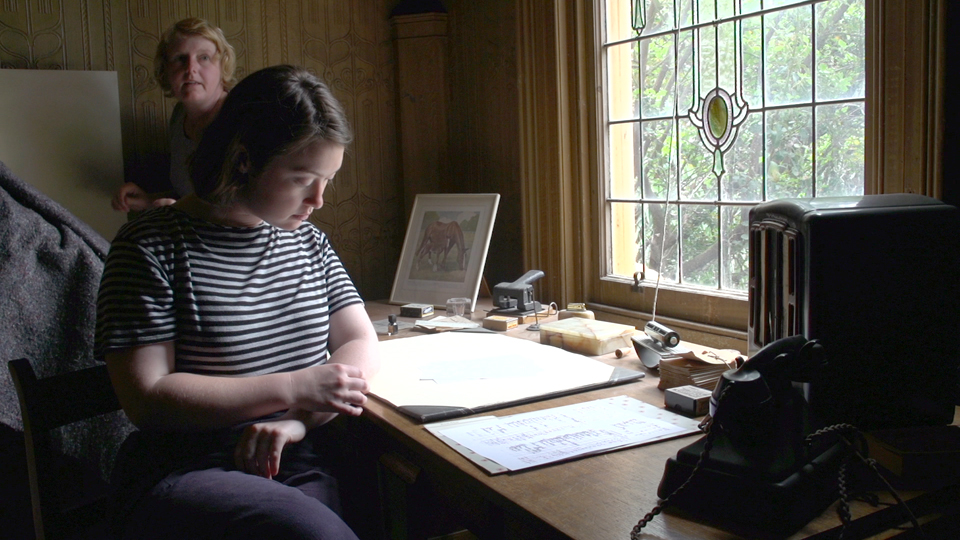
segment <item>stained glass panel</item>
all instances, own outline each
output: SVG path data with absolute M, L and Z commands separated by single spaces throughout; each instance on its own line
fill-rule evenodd
M 669 136 L 672 131 L 674 123 L 673 119 L 646 121 L 642 123 L 642 164 L 643 172 L 642 180 L 643 188 L 640 197 L 650 200 L 662 200 L 668 197 L 673 200 L 677 198 L 675 193 L 676 189 L 675 165 L 676 161 L 672 144 L 673 138 Z M 673 192 L 666 195 L 667 181 L 673 188 Z
M 675 99 L 674 63 L 676 58 L 673 35 L 664 35 L 654 38 L 642 39 L 639 44 L 638 70 L 640 75 L 639 81 L 641 90 L 641 118 L 653 118 L 673 115 Z
M 627 42 L 610 47 L 606 50 L 608 85 L 610 89 L 607 93 L 607 108 L 610 121 L 630 120 L 638 117 L 640 108 L 638 96 L 638 77 L 635 65 L 637 46 L 636 42 Z
M 673 205 L 653 204 L 643 204 L 645 227 L 643 231 L 644 247 L 644 260 L 648 262 L 645 268 L 647 280 L 655 280 L 658 273 L 662 272 L 661 279 L 677 281 L 677 266 L 679 246 L 677 240 L 678 226 L 677 206 Z M 663 226 L 663 219 L 665 207 L 667 211 L 667 223 L 665 237 Z M 662 267 L 661 271 L 661 238 L 665 238 L 665 244 L 663 248 Z
M 633 271 L 642 270 L 653 280 L 660 265 L 659 249 L 665 245 L 663 278 L 685 285 L 744 292 L 747 284 L 747 215 L 752 205 L 771 198 L 862 194 L 864 178 L 864 0 L 607 0 L 607 18 L 624 17 L 629 21 L 608 22 L 604 60 L 606 65 L 607 153 L 604 160 L 608 185 L 608 233 L 613 275 L 632 277 Z M 665 209 L 669 209 L 666 230 L 662 230 Z
M 763 16 L 764 23 L 765 79 L 766 88 L 765 106 L 777 106 L 809 102 L 812 96 L 812 71 L 811 67 L 812 49 L 811 39 L 812 29 L 812 13 L 809 5 L 771 13 Z
M 641 176 L 641 168 L 639 156 L 640 148 L 635 142 L 640 140 L 639 135 L 639 124 L 632 122 L 626 123 L 612 124 L 609 128 L 609 138 L 611 145 L 609 175 L 610 173 L 610 183 L 609 196 L 618 199 L 629 199 L 641 197 L 638 180 Z
M 748 283 L 748 223 L 749 206 L 726 206 L 721 208 L 721 288 L 729 290 L 746 290 Z
M 749 113 L 741 129 L 736 143 L 727 152 L 727 172 L 721 184 L 721 200 L 728 201 L 750 201 L 754 202 L 763 200 L 763 135 L 762 130 L 763 114 L 758 112 Z
M 708 287 L 716 287 L 718 280 L 719 253 L 718 248 L 718 207 L 703 205 L 685 206 L 682 211 L 682 264 L 681 269 L 683 277 L 682 281 L 690 284 Z
M 766 190 L 766 199 L 805 197 L 813 197 L 813 154 L 812 150 L 813 122 L 812 111 L 808 108 L 792 108 L 766 112 L 766 157 L 765 162 Z
M 712 171 L 713 165 L 713 153 L 701 143 L 700 130 L 688 122 L 680 122 L 680 138 L 682 142 L 680 160 L 680 195 L 681 199 L 704 200 L 716 200 L 716 177 Z M 676 201 L 676 188 L 670 198 Z
M 865 178 L 863 165 L 864 161 L 864 140 L 862 135 L 865 129 L 865 117 L 864 104 L 860 102 L 832 105 L 821 105 L 816 108 L 817 138 L 817 196 L 840 196 L 856 194 L 862 194 Z
M 865 36 L 863 31 L 864 7 L 862 0 L 833 0 L 816 5 L 817 37 L 817 93 L 817 100 L 861 98 L 865 92 Z

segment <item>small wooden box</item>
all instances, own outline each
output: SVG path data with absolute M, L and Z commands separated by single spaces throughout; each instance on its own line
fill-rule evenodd
M 483 319 L 482 324 L 483 328 L 498 331 L 506 331 L 518 327 L 518 320 L 516 317 L 512 317 L 496 315 L 492 315 Z

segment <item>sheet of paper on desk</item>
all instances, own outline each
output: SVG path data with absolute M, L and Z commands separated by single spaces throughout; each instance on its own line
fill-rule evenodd
M 627 396 L 610 398 L 503 417 L 489 416 L 437 423 L 426 426 L 429 431 L 469 459 L 492 474 L 521 470 L 576 458 L 683 436 L 699 432 L 697 421 L 645 403 Z
M 586 389 L 614 385 L 644 377 L 642 372 L 614 367 L 595 359 L 532 341 L 488 333 L 445 332 L 381 342 L 382 368 L 370 382 L 372 393 L 422 422 L 453 418 L 498 407 Z

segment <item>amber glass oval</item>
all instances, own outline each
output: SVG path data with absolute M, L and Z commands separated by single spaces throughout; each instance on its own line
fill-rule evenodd
M 720 95 L 714 95 L 711 99 L 708 105 L 708 122 L 710 133 L 715 140 L 721 140 L 725 134 L 727 130 L 729 110 L 726 102 Z

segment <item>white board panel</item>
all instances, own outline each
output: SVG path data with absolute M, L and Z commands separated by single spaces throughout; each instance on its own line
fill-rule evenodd
M 100 71 L 28 70 L 0 69 L 0 159 L 19 177 L 62 205 L 108 240 L 112 240 L 117 230 L 126 220 L 126 214 L 112 210 L 110 203 L 113 193 L 123 182 L 123 163 L 118 82 L 116 72 Z

